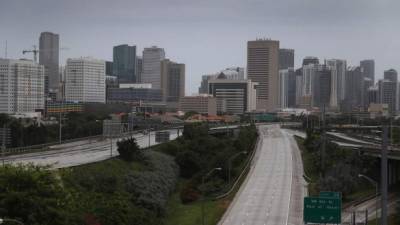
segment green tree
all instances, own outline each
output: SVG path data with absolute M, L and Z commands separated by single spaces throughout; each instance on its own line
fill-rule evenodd
M 68 219 L 64 210 L 66 203 L 64 197 L 65 195 L 59 181 L 51 171 L 46 168 L 31 165 L 23 166 L 21 165 L 17 166 L 7 165 L 0 168 L 0 215 L 3 217 L 18 219 L 28 225 L 59 225 L 68 224 Z
M 190 151 L 184 151 L 186 152 L 179 153 L 176 158 L 176 161 L 180 168 L 180 173 L 183 178 L 190 178 L 195 174 L 201 170 L 201 166 L 200 161 L 201 161 L 200 157 L 196 152 Z
M 143 154 L 140 149 L 135 139 L 135 138 L 130 137 L 132 138 L 125 139 L 121 141 L 117 142 L 118 149 L 116 150 L 119 152 L 120 158 L 126 161 L 142 160 L 143 158 Z
M 191 123 L 189 124 L 185 124 L 184 126 L 183 137 L 188 140 L 193 140 L 200 137 L 207 136 L 208 134 L 208 125 L 204 123 Z

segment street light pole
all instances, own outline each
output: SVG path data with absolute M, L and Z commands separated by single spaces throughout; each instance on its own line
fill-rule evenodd
M 202 177 L 202 186 L 201 190 L 202 194 L 202 199 L 201 203 L 202 202 L 201 206 L 202 218 L 202 225 L 205 225 L 205 219 L 204 204 L 205 200 L 204 193 L 204 185 L 205 181 L 213 172 L 218 170 L 219 171 L 223 169 L 219 167 L 216 168 L 214 168 L 208 172 L 205 176 Z
M 379 191 L 378 186 L 378 182 L 377 182 L 374 180 L 365 175 L 361 174 L 359 174 L 358 177 L 366 179 L 368 181 L 374 185 L 376 190 L 376 208 L 375 206 L 376 214 L 376 225 L 378 225 L 378 212 L 379 202 L 378 197 Z
M 241 151 L 243 152 L 239 152 L 234 155 L 228 159 L 228 185 L 230 185 L 231 181 L 231 163 L 233 159 L 242 154 L 247 154 L 247 151 Z
M 381 163 L 381 225 L 387 225 L 387 214 L 388 190 L 388 186 L 387 188 L 388 182 L 388 155 L 387 157 L 388 151 L 388 126 L 384 124 L 383 128 L 382 137 L 382 142 Z

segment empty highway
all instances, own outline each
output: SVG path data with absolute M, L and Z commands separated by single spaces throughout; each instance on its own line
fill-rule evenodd
M 291 224 L 295 225 L 302 224 L 303 198 L 305 194 L 305 184 L 302 177 L 303 173 L 303 168 L 300 154 L 295 141 L 292 135 L 279 127 L 279 125 L 267 125 L 259 127 L 260 135 L 260 141 L 258 144 L 257 151 L 250 171 L 245 181 L 228 209 L 219 224 L 224 225 L 287 225 Z
M 36 165 L 50 165 L 53 169 L 76 166 L 80 165 L 104 160 L 112 157 L 118 155 L 117 148 L 117 141 L 121 139 L 114 138 L 112 142 L 112 155 L 111 152 L 111 142 L 109 138 L 106 139 L 88 140 L 74 142 L 51 146 L 49 151 L 30 153 L 8 156 L 4 158 L 4 162 L 16 164 L 21 163 L 23 164 L 32 163 Z M 155 133 L 151 131 L 151 135 L 136 134 L 132 136 L 137 140 L 138 145 L 142 148 L 148 147 L 150 137 L 150 145 L 155 145 Z M 170 139 L 175 139 L 177 136 L 177 130 L 170 130 Z

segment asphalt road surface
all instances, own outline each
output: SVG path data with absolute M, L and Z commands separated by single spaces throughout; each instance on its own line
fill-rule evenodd
M 109 137 L 105 139 L 91 140 L 87 140 L 74 142 L 51 146 L 50 151 L 31 153 L 4 157 L 4 163 L 9 163 L 16 164 L 20 163 L 24 164 L 31 163 L 38 165 L 49 165 L 54 169 L 75 166 L 104 160 L 118 155 L 117 148 L 117 141 L 122 138 L 113 138 L 112 143 Z M 155 133 L 151 132 L 150 134 L 136 134 L 132 136 L 136 138 L 138 145 L 142 148 L 149 147 L 149 137 L 151 146 L 159 143 L 155 143 Z M 169 130 L 171 140 L 177 138 L 177 130 Z M 112 145 L 112 151 L 110 150 Z
M 258 143 L 257 152 L 253 161 L 251 170 L 242 186 L 225 214 L 219 224 L 224 225 L 287 225 L 291 224 L 295 225 L 302 224 L 303 198 L 305 194 L 305 184 L 302 178 L 303 170 L 300 154 L 292 134 L 280 128 L 279 125 L 268 125 L 259 127 L 260 135 L 260 142 Z

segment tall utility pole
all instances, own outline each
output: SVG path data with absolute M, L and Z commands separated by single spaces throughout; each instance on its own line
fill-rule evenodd
M 321 131 L 322 142 L 321 151 L 321 177 L 325 177 L 325 159 L 326 145 L 325 128 L 325 103 L 323 104 L 322 119 L 322 128 L 320 125 Z
M 63 96 L 60 104 L 59 119 L 59 142 L 61 145 L 62 141 L 62 119 L 63 113 L 62 115 L 62 110 L 64 110 L 63 106 L 64 108 L 63 100 L 64 102 Z
M 5 60 L 7 58 L 8 54 L 8 43 L 6 39 L 5 44 Z
M 5 161 L 4 156 L 5 158 L 6 142 L 6 125 L 3 125 L 2 143 L 1 149 L 2 151 L 2 163 L 4 167 Z
M 388 192 L 388 186 L 387 188 L 388 180 L 388 161 L 387 154 L 388 148 L 388 126 L 383 124 L 382 141 L 381 164 L 381 225 L 387 225 L 387 212 Z

